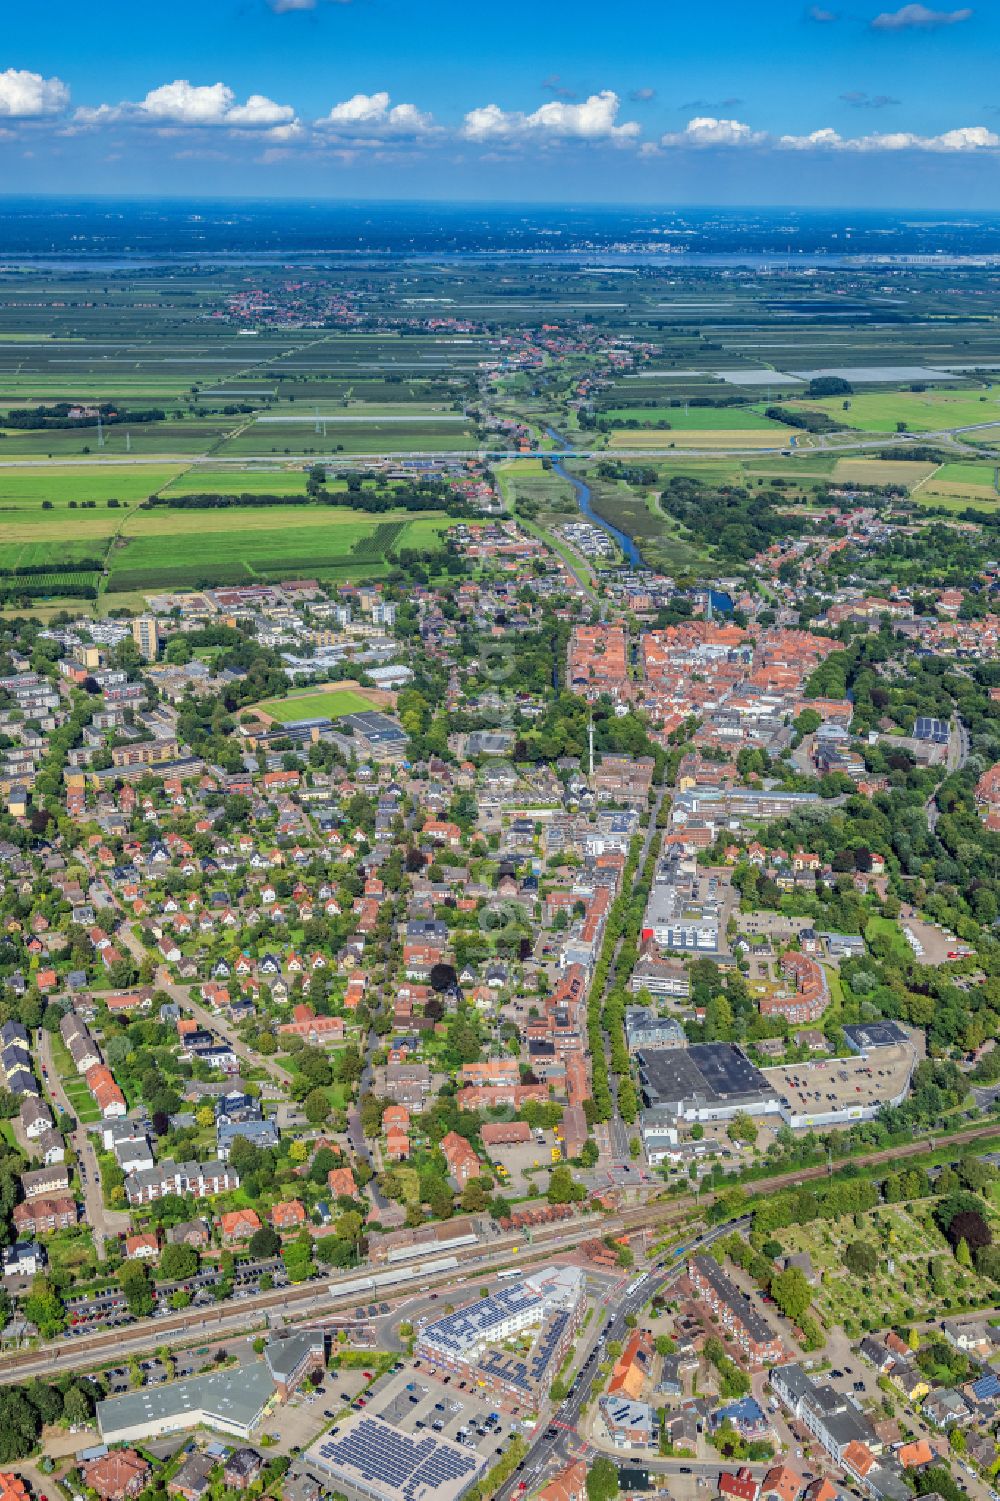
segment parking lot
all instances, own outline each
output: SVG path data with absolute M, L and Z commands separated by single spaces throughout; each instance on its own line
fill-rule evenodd
M 770 1067 L 763 1071 L 769 1082 L 780 1095 L 788 1099 L 796 1112 L 805 1115 L 815 1115 L 887 1103 L 904 1093 L 915 1060 L 913 1051 L 909 1046 L 899 1045 L 875 1049 L 866 1056 L 853 1056 L 837 1059 L 812 1059 L 803 1063 Z
M 521 1431 L 519 1420 L 504 1411 L 497 1397 L 474 1392 L 452 1379 L 448 1383 L 424 1373 L 422 1366 L 415 1362 L 376 1383 L 364 1402 L 370 1412 L 406 1432 L 413 1434 L 428 1430 L 479 1452 L 492 1463 L 500 1455 L 511 1436 Z

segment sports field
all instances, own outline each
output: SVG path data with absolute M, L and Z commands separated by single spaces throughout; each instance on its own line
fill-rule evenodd
M 367 696 L 359 690 L 350 688 L 334 688 L 316 692 L 291 695 L 285 698 L 266 701 L 257 706 L 259 711 L 280 724 L 286 724 L 305 719 L 322 718 L 335 719 L 349 714 L 365 712 L 380 707 L 383 695 Z

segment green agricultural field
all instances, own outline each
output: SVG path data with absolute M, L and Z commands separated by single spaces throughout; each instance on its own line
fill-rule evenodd
M 375 516 L 346 508 L 306 505 L 299 507 L 232 507 L 204 510 L 173 510 L 167 507 L 132 512 L 110 556 L 110 589 L 125 592 L 162 587 L 192 587 L 213 582 L 232 583 L 250 578 L 308 573 L 348 578 L 375 577 L 387 571 L 387 554 L 403 546 L 423 551 L 439 549 L 441 532 L 452 523 L 447 517 L 401 513 Z
M 163 492 L 166 496 L 184 496 L 194 494 L 211 493 L 215 494 L 300 496 L 306 499 L 306 474 L 304 468 L 272 468 L 268 466 L 255 466 L 249 469 L 237 465 L 213 466 L 205 464 L 191 466 L 169 483 Z M 327 488 L 333 490 L 340 488 L 335 482 L 328 482 Z
M 638 406 L 623 406 L 601 412 L 600 417 L 613 424 L 635 420 L 653 425 L 660 422 L 666 427 L 699 431 L 719 429 L 729 431 L 779 431 L 778 426 L 764 415 L 762 410 L 747 406 L 660 406 L 649 408 Z
M 982 510 L 991 510 L 1000 503 L 1000 493 L 997 486 L 997 468 L 994 464 L 956 463 L 941 464 L 916 493 L 916 498 L 924 505 L 939 505 L 959 509 L 971 504 Z
M 104 502 L 111 497 L 129 503 L 144 499 L 172 481 L 183 471 L 177 465 L 105 466 L 96 461 L 73 466 L 63 465 L 0 469 L 0 526 L 7 503 L 25 504 L 50 500 L 58 511 L 70 500 Z
M 280 724 L 286 724 L 299 720 L 325 717 L 332 719 L 355 713 L 366 712 L 378 707 L 371 699 L 357 689 L 336 688 L 317 692 L 290 695 L 283 699 L 267 700 L 256 707 Z
M 478 445 L 470 425 L 460 417 L 458 421 L 435 415 L 425 421 L 386 417 L 367 421 L 354 414 L 337 421 L 327 418 L 324 432 L 316 433 L 317 419 L 304 413 L 290 421 L 274 422 L 256 421 L 219 445 L 216 451 L 223 457 L 259 455 L 308 454 L 326 458 L 338 455 L 450 451 L 470 451 Z
M 834 480 L 839 483 L 879 486 L 900 484 L 913 489 L 927 480 L 934 471 L 934 464 L 903 460 L 864 458 L 841 458 L 836 460 L 833 472 Z
M 860 431 L 875 433 L 895 433 L 901 424 L 903 429 L 912 432 L 926 432 L 993 422 L 1000 423 L 1000 390 L 980 394 L 967 390 L 935 390 L 920 391 L 885 391 L 860 393 L 847 398 L 835 397 L 814 402 L 793 400 L 783 403 L 793 409 L 823 412 L 833 419 Z M 844 410 L 844 400 L 850 401 L 849 409 Z

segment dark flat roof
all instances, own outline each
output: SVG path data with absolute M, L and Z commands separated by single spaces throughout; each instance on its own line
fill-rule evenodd
M 643 1081 L 649 1094 L 664 1100 L 684 1100 L 700 1095 L 708 1103 L 724 1104 L 755 1096 L 773 1096 L 775 1092 L 761 1071 L 732 1043 L 702 1043 L 683 1048 L 640 1050 L 638 1057 Z

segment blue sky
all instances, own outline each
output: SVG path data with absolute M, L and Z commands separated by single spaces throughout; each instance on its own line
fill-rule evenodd
M 617 0 L 506 0 L 500 5 L 464 0 L 194 0 L 101 0 L 95 7 L 68 0 L 36 0 L 35 5 L 7 7 L 0 45 L 0 184 L 2 191 L 429 198 L 998 208 L 1000 202 L 1000 8 L 994 0 L 974 4 L 763 0 Z

